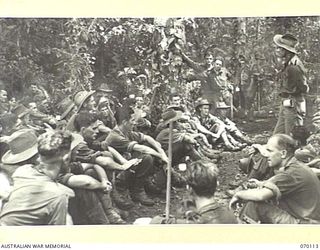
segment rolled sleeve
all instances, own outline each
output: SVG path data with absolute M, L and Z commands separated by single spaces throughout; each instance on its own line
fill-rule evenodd
M 143 133 L 137 132 L 132 132 L 130 133 L 130 137 L 129 139 L 133 140 L 131 141 L 135 141 L 139 143 L 140 143 L 145 141 L 145 137 Z
M 83 143 L 81 143 L 75 147 L 72 151 L 71 155 L 72 161 L 76 162 L 77 161 L 84 163 L 95 163 L 97 157 L 101 156 L 103 154 L 99 151 L 96 151 L 89 148 L 87 144 Z
M 62 174 L 58 176 L 57 181 L 62 184 L 67 185 L 68 182 L 70 178 L 71 177 L 75 174 L 71 173 L 64 173 L 66 174 Z
M 295 190 L 297 186 L 297 182 L 296 181 L 289 173 L 284 172 L 275 175 L 265 182 L 265 184 L 267 183 L 269 187 L 273 189 L 276 193 L 277 194 L 281 196 L 286 195 L 291 193 Z
M 136 140 L 132 140 L 132 138 L 128 138 L 116 131 L 111 131 L 105 141 L 107 145 L 111 146 L 112 147 L 118 151 L 120 153 L 131 152 L 132 149 L 134 145 L 138 143 L 138 141 L 140 141 L 142 137 L 137 136 Z
M 139 143 L 135 141 L 133 141 L 129 143 L 127 149 L 128 152 L 132 152 L 133 151 L 133 147 Z
M 272 191 L 274 195 L 274 196 L 278 201 L 281 197 L 281 193 L 279 188 L 273 183 L 269 181 L 268 181 L 264 183 L 263 187 L 268 189 Z

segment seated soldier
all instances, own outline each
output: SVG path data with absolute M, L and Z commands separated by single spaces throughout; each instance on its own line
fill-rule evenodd
M 37 84 L 34 84 L 30 85 L 30 96 L 31 100 L 37 103 L 41 103 L 40 102 L 45 100 L 49 98 L 49 96 L 46 90 L 42 87 L 35 85 Z
M 142 96 L 139 95 L 135 97 L 135 104 L 134 109 L 133 107 L 135 113 L 140 113 L 142 118 L 146 118 L 149 119 L 150 117 L 150 109 L 146 104 L 145 106 L 145 101 Z
M 97 113 L 97 111 L 96 102 L 94 97 L 95 91 L 79 91 L 74 95 L 73 99 L 74 105 L 75 105 L 77 109 L 76 113 L 82 112 Z M 70 131 L 75 131 L 74 122 L 74 121 L 76 114 L 73 114 L 70 118 L 68 122 L 67 121 L 66 129 Z M 99 130 L 103 132 L 109 132 L 111 129 L 107 127 L 101 123 L 99 127 Z
M 1 156 L 1 170 L 12 186 L 13 184 L 12 175 L 19 167 L 25 165 L 30 164 L 34 165 L 38 164 L 37 143 L 37 137 L 33 131 L 29 129 L 22 129 L 15 132 L 10 135 L 1 137 L 3 144 L 1 144 L 1 148 L 5 149 L 3 154 Z M 20 144 L 22 141 L 26 146 L 26 142 L 28 142 L 28 153 L 25 153 L 23 149 L 17 150 L 16 146 Z M 4 190 L 1 191 L 4 193 Z
M 226 190 L 226 195 L 231 197 L 237 192 L 241 190 L 246 189 L 253 186 L 254 188 L 254 184 L 249 181 L 252 179 L 256 179 L 260 181 L 266 180 L 274 176 L 274 170 L 268 167 L 267 157 L 262 154 L 264 146 L 259 144 L 253 144 L 251 148 L 247 148 L 248 153 L 248 157 L 239 160 L 239 169 L 248 176 L 246 176 L 245 180 L 236 180 L 228 184 L 235 189 Z
M 210 113 L 210 108 L 211 104 L 205 99 L 200 98 L 196 101 L 195 108 L 195 119 L 197 126 L 201 132 L 208 136 L 210 143 L 215 144 L 218 140 L 222 140 L 226 148 L 233 151 L 240 149 L 243 145 L 235 140 L 229 133 L 228 126 L 222 121 L 217 117 L 211 114 Z
M 311 168 L 311 169 L 320 179 L 320 170 L 319 145 L 319 126 L 320 116 L 316 113 L 312 119 L 314 128 L 314 132 L 310 135 L 310 133 L 305 126 L 299 126 L 301 125 L 294 126 L 291 133 L 292 137 L 296 140 L 299 148 L 295 152 L 295 157 L 300 161 L 301 161 Z
M 179 126 L 181 131 L 188 132 L 197 142 L 197 151 L 202 155 L 211 159 L 219 159 L 221 151 L 219 150 L 212 149 L 212 145 L 209 142 L 204 132 L 210 133 L 206 128 L 199 123 L 197 118 L 193 117 L 190 113 L 181 103 L 181 99 L 179 95 L 173 94 L 171 98 L 172 98 L 170 104 L 167 108 L 163 115 L 168 111 L 172 110 L 173 111 L 177 111 L 182 112 L 184 118 L 180 120 Z M 161 131 L 167 128 L 168 124 L 163 122 L 163 119 L 161 119 L 155 130 L 156 135 Z
M 57 124 L 57 120 L 53 117 L 54 116 L 48 115 L 40 111 L 39 110 L 37 105 L 35 102 L 31 102 L 28 106 L 30 111 L 29 112 L 29 117 L 32 123 L 33 124 L 40 127 L 51 127 L 55 128 Z
M 128 153 L 133 157 L 141 158 L 141 163 L 131 168 L 132 171 L 125 171 L 116 177 L 116 188 L 119 192 L 119 193 L 123 198 L 127 197 L 127 191 L 130 190 L 130 195 L 133 201 L 137 201 L 144 205 L 152 205 L 154 204 L 153 200 L 148 197 L 145 192 L 144 187 L 147 178 L 151 175 L 154 170 L 154 156 L 164 164 L 167 163 L 168 159 L 160 144 L 151 137 L 142 133 L 132 131 L 139 117 L 135 117 L 132 109 L 124 106 L 121 110 L 117 112 L 118 115 L 116 117 L 118 124 L 109 134 L 105 141 L 110 146 L 114 148 L 122 154 Z
M 252 141 L 237 127 L 235 123 L 228 118 L 228 111 L 230 108 L 230 106 L 228 106 L 224 103 L 226 102 L 220 102 L 216 110 L 216 114 L 219 119 L 223 121 L 226 126 L 226 129 L 227 131 L 231 136 L 245 144 L 251 145 L 252 143 Z
M 169 106 L 166 108 L 168 109 L 181 110 L 183 113 L 190 114 L 190 113 L 187 108 L 182 102 L 183 101 L 181 97 L 178 93 L 171 93 L 169 97 Z
M 158 216 L 154 218 L 151 222 L 151 224 L 164 224 L 169 223 L 186 224 L 236 224 L 237 220 L 232 211 L 228 210 L 228 208 L 218 204 L 214 196 L 217 188 L 218 182 L 218 175 L 219 171 L 215 164 L 206 162 L 199 160 L 199 161 L 192 162 L 187 170 L 187 183 L 190 189 L 191 199 L 195 206 L 195 211 L 190 210 L 185 213 L 184 219 L 171 219 L 167 223 L 163 217 L 164 216 Z
M 0 89 L 0 115 L 2 115 L 6 113 L 9 113 L 11 108 L 10 105 L 8 98 L 7 91 L 3 89 Z
M 240 185 L 234 190 L 229 190 L 225 193 L 231 197 L 237 192 L 251 186 L 254 186 L 254 184 L 250 183 L 250 179 L 255 179 L 261 181 L 267 180 L 268 179 L 275 175 L 274 170 L 268 166 L 267 157 L 263 156 L 264 148 L 265 146 L 258 144 L 253 144 L 251 150 L 250 148 L 249 157 L 241 159 L 239 162 L 239 167 L 243 172 L 247 174 L 246 180 L 241 183 L 237 183 Z M 312 161 L 315 157 L 315 153 L 311 145 L 306 145 L 306 140 L 309 134 L 304 126 L 295 126 L 292 130 L 291 134 L 292 138 L 296 140 L 296 144 L 298 148 L 295 152 L 294 157 L 298 160 L 303 162 L 307 164 L 312 163 Z M 316 171 L 313 167 L 312 170 Z
M 172 156 L 173 154 L 172 164 L 176 165 L 182 162 L 186 156 L 190 156 L 191 160 L 197 160 L 202 158 L 206 158 L 198 149 L 199 145 L 200 146 L 196 138 L 202 136 L 198 133 L 191 133 L 185 128 L 191 126 L 188 122 L 189 117 L 184 115 L 181 111 L 170 110 L 162 114 L 162 119 L 161 128 L 163 128 L 157 136 L 156 139 L 162 146 L 166 150 L 168 150 L 169 140 L 169 133 L 170 131 L 168 127 L 170 122 L 174 123 L 173 124 L 173 129 L 172 133 L 173 137 L 172 144 Z
M 112 185 L 109 181 L 105 170 L 100 166 L 96 164 L 92 164 L 76 162 L 72 162 L 67 166 L 60 170 L 59 180 L 61 183 L 71 188 L 75 191 L 75 199 L 70 200 L 70 213 L 73 219 L 74 224 L 81 224 L 85 225 L 92 224 L 125 224 L 125 223 L 113 207 L 110 192 L 112 188 Z M 83 140 L 79 135 L 73 133 L 73 139 L 71 145 L 71 150 Z
M 314 114 L 312 119 L 313 131 L 311 135 L 307 138 L 307 144 L 310 144 L 316 151 L 317 156 L 320 156 L 320 112 L 318 112 Z
M 32 120 L 31 122 L 30 115 L 30 109 L 21 104 L 17 105 L 12 111 L 16 116 L 17 114 L 19 126 L 16 127 L 21 129 L 26 128 L 32 129 L 38 133 L 38 134 L 41 133 L 45 132 L 44 127 L 34 124 Z
M 102 121 L 105 126 L 111 129 L 115 127 L 116 125 L 116 120 L 114 116 L 114 113 L 111 108 L 108 99 L 101 98 L 99 102 L 98 109 L 99 120 Z
M 71 137 L 66 136 L 60 132 L 48 132 L 41 135 L 38 140 L 38 144 L 31 133 L 20 133 L 10 141 L 10 150 L 2 157 L 4 162 L 11 163 L 32 158 L 39 152 L 40 162 L 35 165 L 28 164 L 19 167 L 12 176 L 14 185 L 7 202 L 4 205 L 0 215 L 0 225 L 16 226 L 19 225 L 62 225 L 66 224 L 68 204 L 68 198 L 74 196 L 73 191 L 65 186 L 57 183 L 56 180 L 63 165 L 68 164 L 69 153 L 70 151 Z
M 294 139 L 287 135 L 283 134 L 276 134 L 269 139 L 267 144 L 261 152 L 267 159 L 269 167 L 274 169 L 275 175 L 267 180 L 263 182 L 253 179 L 256 188 L 239 191 L 233 196 L 229 204 L 230 208 L 239 201 L 247 201 L 240 213 L 240 218 L 247 222 L 254 223 L 285 224 L 311 224 L 320 222 L 320 183 L 317 177 L 310 168 L 295 158 L 294 154 L 296 147 L 296 143 Z
M 138 159 L 132 159 L 128 161 L 124 158 L 105 142 L 101 142 L 97 141 L 98 128 L 100 123 L 97 119 L 97 115 L 93 113 L 85 112 L 81 112 L 76 115 L 74 122 L 75 127 L 79 134 L 83 137 L 85 141 L 78 141 L 78 143 L 72 150 L 72 155 L 73 161 L 79 161 L 83 163 L 88 163 L 97 164 L 101 166 L 106 170 L 126 170 L 141 161 Z M 114 161 L 113 157 L 117 158 L 121 163 L 120 164 Z
M 60 170 L 57 180 L 61 183 L 73 189 L 75 193 L 75 198 L 71 199 L 69 203 L 71 216 L 74 224 L 123 224 L 124 222 L 114 210 L 112 204 L 108 191 L 111 187 L 106 176 L 100 170 L 99 175 L 96 179 L 88 175 L 83 171 L 79 174 L 79 167 L 75 168 L 75 164 L 63 164 Z M 38 161 L 39 156 L 37 148 L 38 147 L 36 134 L 34 134 L 32 130 L 23 130 L 16 132 L 5 140 L 11 148 L 2 158 L 2 170 L 8 177 L 10 183 L 13 183 L 12 177 L 16 178 L 14 174 L 16 170 L 25 165 L 30 165 L 34 166 L 40 163 Z M 17 145 L 21 145 L 28 145 L 28 150 L 25 151 L 17 150 Z M 74 137 L 71 144 L 72 145 L 77 138 L 78 137 Z M 72 173 L 70 171 L 77 169 L 77 173 Z M 98 181 L 99 177 L 101 176 L 100 181 Z M 96 165 L 94 169 L 98 169 Z M 5 189 L 1 191 L 4 193 Z

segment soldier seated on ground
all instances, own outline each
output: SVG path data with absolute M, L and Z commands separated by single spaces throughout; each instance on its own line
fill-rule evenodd
M 116 188 L 119 193 L 119 199 L 129 201 L 129 205 L 133 205 L 131 201 L 127 198 L 129 190 L 132 201 L 137 201 L 144 205 L 153 205 L 154 201 L 147 196 L 145 192 L 144 186 L 148 177 L 151 176 L 154 171 L 155 163 L 155 158 L 162 163 L 158 166 L 164 167 L 167 163 L 168 159 L 166 154 L 162 148 L 159 142 L 155 141 L 152 137 L 139 132 L 132 131 L 139 117 L 135 117 L 133 110 L 128 106 L 124 106 L 117 113 L 116 117 L 118 124 L 108 135 L 105 141 L 108 145 L 116 149 L 121 154 L 126 154 L 141 159 L 141 161 L 138 165 L 131 168 L 134 171 L 124 171 L 117 176 L 116 181 Z M 167 169 L 161 168 L 162 171 Z
M 183 115 L 183 119 L 180 119 L 178 123 L 179 131 L 186 132 L 192 136 L 196 140 L 197 144 L 197 151 L 206 157 L 213 159 L 218 159 L 221 152 L 220 150 L 216 150 L 212 149 L 212 145 L 209 142 L 204 132 L 210 132 L 206 128 L 199 123 L 197 118 L 191 115 L 191 114 L 181 103 L 181 97 L 178 95 L 173 95 L 171 103 L 167 108 L 163 114 L 164 115 L 168 114 L 173 111 L 177 111 Z M 168 124 L 161 119 L 159 123 L 156 128 L 156 135 L 162 130 L 166 131 Z
M 247 148 L 248 156 L 239 160 L 239 168 L 242 172 L 246 174 L 245 180 L 238 179 L 229 183 L 230 189 L 226 191 L 226 195 L 231 197 L 238 191 L 246 189 L 251 186 L 255 186 L 248 180 L 255 179 L 261 181 L 267 180 L 272 177 L 274 173 L 273 169 L 268 167 L 267 157 L 263 156 L 261 152 L 264 146 L 257 144 L 253 144 L 251 148 Z
M 173 124 L 172 139 L 172 153 L 173 157 L 172 162 L 174 166 L 184 161 L 185 157 L 189 156 L 193 162 L 194 161 L 204 158 L 211 160 L 205 157 L 209 155 L 203 155 L 207 152 L 200 151 L 199 148 L 202 146 L 198 143 L 197 138 L 202 138 L 202 134 L 188 131 L 190 124 L 188 123 L 189 117 L 184 115 L 181 111 L 170 110 L 163 113 L 162 116 L 163 121 L 161 127 L 163 128 L 157 136 L 156 140 L 161 143 L 162 147 L 166 150 L 168 150 L 169 140 L 169 135 L 170 131 L 168 126 L 171 121 Z M 212 158 L 219 158 L 219 154 L 212 154 Z
M 111 129 L 115 127 L 116 125 L 116 120 L 114 116 L 114 113 L 111 107 L 108 99 L 101 97 L 99 101 L 98 108 L 98 112 L 99 120 L 101 120 L 105 126 Z
M 315 173 L 307 166 L 294 157 L 294 153 L 296 149 L 296 141 L 288 135 L 282 134 L 276 134 L 271 137 L 266 145 L 261 152 L 267 158 L 268 166 L 274 170 L 275 175 L 265 181 L 252 180 L 256 186 L 256 188 L 239 191 L 235 193 L 230 202 L 230 208 L 237 202 L 242 201 L 246 202 L 240 213 L 240 218 L 247 222 L 252 223 L 287 224 L 311 224 L 320 222 L 320 183 Z
M 307 144 L 311 145 L 315 150 L 317 156 L 320 156 L 320 112 L 318 112 L 314 114 L 312 120 L 313 130 L 311 134 L 307 139 Z
M 74 122 L 75 117 L 77 113 L 82 112 L 96 113 L 97 111 L 96 102 L 94 96 L 96 92 L 94 91 L 80 91 L 75 94 L 73 98 L 73 102 L 77 109 L 76 113 L 74 114 L 71 116 L 67 123 L 66 128 L 67 130 L 71 131 L 75 131 Z M 109 132 L 111 129 L 105 126 L 101 123 L 99 130 Z
M 230 106 L 227 106 L 225 102 L 219 102 L 216 111 L 216 115 L 219 119 L 223 121 L 226 126 L 226 129 L 231 136 L 237 140 L 238 140 L 243 144 L 251 145 L 253 143 L 251 139 L 247 136 L 245 135 L 243 131 L 241 131 L 233 121 L 229 119 L 228 115 L 230 108 Z
M 220 119 L 216 116 L 210 114 L 210 108 L 211 104 L 205 99 L 199 98 L 195 104 L 195 111 L 196 111 L 194 116 L 198 129 L 207 136 L 210 143 L 214 145 L 220 140 L 223 142 L 225 147 L 229 150 L 235 151 L 241 149 L 244 145 L 236 140 L 231 133 L 231 131 L 239 131 L 233 128 L 236 126 L 231 126 L 228 124 L 226 124 Z
M 186 106 L 183 103 L 183 101 L 181 97 L 178 93 L 171 93 L 169 97 L 169 104 L 167 108 L 168 109 L 180 110 L 185 113 L 189 114 L 190 113 Z
M 0 115 L 10 112 L 10 106 L 8 98 L 7 91 L 3 89 L 0 89 Z
M 73 219 L 74 224 L 81 224 L 85 225 L 96 224 L 125 224 L 113 206 L 110 194 L 112 188 L 112 184 L 109 180 L 105 171 L 102 167 L 96 164 L 84 163 L 72 161 L 75 157 L 71 157 L 72 162 L 61 169 L 58 181 L 73 189 L 75 193 L 75 198 L 70 201 L 69 211 Z M 71 150 L 78 145 L 83 139 L 79 134 L 73 134 L 73 139 L 71 145 Z
M 151 222 L 151 224 L 168 224 L 172 223 L 177 224 L 236 224 L 237 220 L 232 212 L 228 208 L 218 204 L 214 196 L 218 183 L 218 169 L 215 164 L 206 162 L 199 160 L 191 163 L 187 170 L 187 175 L 186 173 L 188 187 L 190 188 L 191 200 L 195 207 L 195 211 L 194 209 L 186 211 L 184 215 L 184 219 L 176 219 L 172 217 L 168 221 L 162 216 L 156 216 Z
M 317 112 L 312 119 L 314 128 L 314 132 L 310 135 L 310 133 L 305 126 L 297 126 L 293 127 L 292 132 L 291 131 L 292 136 L 297 142 L 299 148 L 295 152 L 295 157 L 300 161 L 301 161 L 310 167 L 317 175 L 320 179 L 320 165 L 319 150 L 320 140 L 319 127 L 320 117 Z
M 145 99 L 144 101 L 143 96 L 139 96 L 141 95 L 135 97 L 135 102 L 134 111 L 136 112 L 140 112 L 142 117 L 145 118 L 149 119 L 150 117 L 150 109 L 145 103 Z
M 79 161 L 83 163 L 97 164 L 101 166 L 106 170 L 126 170 L 131 167 L 139 163 L 141 161 L 135 158 L 128 161 L 119 155 L 120 155 L 116 150 L 110 147 L 107 143 L 98 141 L 97 136 L 99 131 L 98 127 L 101 122 L 97 119 L 97 115 L 93 113 L 85 112 L 80 112 L 75 116 L 74 123 L 75 127 L 78 132 L 78 134 L 83 140 L 79 140 L 77 146 L 76 144 L 72 150 L 72 155 L 73 161 Z M 114 157 L 121 162 L 119 163 L 114 160 Z
M 69 197 L 74 197 L 73 191 L 65 186 L 57 183 L 56 181 L 62 166 L 68 164 L 69 153 L 70 151 L 71 137 L 61 132 L 48 132 L 39 136 L 37 144 L 37 137 L 31 133 L 24 132 L 16 135 L 9 143 L 10 149 L 2 158 L 2 162 L 10 164 L 17 164 L 34 158 L 37 153 L 39 153 L 39 162 L 32 162 L 36 165 L 29 164 L 18 167 L 12 176 L 13 182 L 13 188 L 7 201 L 3 207 L 0 216 L 0 224 L 16 226 L 21 225 L 62 225 L 66 224 Z
M 39 103 L 49 98 L 49 96 L 45 89 L 42 87 L 35 85 L 37 84 L 32 84 L 29 89 L 30 93 L 30 96 L 31 100 L 37 103 Z
M 38 107 L 37 103 L 33 102 L 32 102 L 28 104 L 29 111 L 30 109 L 29 116 L 31 121 L 34 125 L 42 127 L 45 126 L 47 127 L 50 126 L 54 128 L 55 128 L 57 124 L 57 120 L 52 116 L 44 113 L 39 110 Z
M 38 134 L 45 132 L 45 128 L 44 126 L 40 126 L 36 124 L 34 124 L 32 120 L 30 118 L 30 109 L 29 109 L 22 104 L 18 104 L 12 111 L 12 113 L 16 115 L 18 118 L 16 126 L 16 129 L 20 129 L 27 128 L 33 129 Z
M 248 175 L 245 181 L 235 182 L 235 185 L 232 183 L 229 184 L 230 186 L 238 186 L 236 189 L 227 191 L 226 194 L 232 197 L 235 193 L 241 190 L 247 189 L 248 184 L 250 187 L 251 183 L 247 180 L 254 179 L 263 181 L 268 179 L 275 175 L 274 170 L 268 166 L 268 161 L 267 157 L 263 156 L 264 146 L 259 144 L 253 144 L 251 149 L 249 149 L 249 156 L 240 160 L 239 163 L 239 168 Z M 314 172 L 319 172 L 318 169 L 314 168 L 316 164 L 320 161 L 314 160 L 316 156 L 315 151 L 311 145 L 306 145 L 306 141 L 308 137 L 309 133 L 304 126 L 295 126 L 291 132 L 292 138 L 296 140 L 296 145 L 300 148 L 296 149 L 294 156 L 297 160 L 301 161 L 311 167 Z

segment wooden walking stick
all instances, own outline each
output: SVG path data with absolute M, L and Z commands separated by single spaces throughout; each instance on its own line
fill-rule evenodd
M 166 196 L 166 206 L 165 210 L 166 222 L 168 222 L 169 221 L 170 209 L 171 185 L 171 167 L 172 161 L 172 139 L 173 123 L 171 120 L 169 123 L 169 139 L 168 156 L 167 173 L 167 177 Z

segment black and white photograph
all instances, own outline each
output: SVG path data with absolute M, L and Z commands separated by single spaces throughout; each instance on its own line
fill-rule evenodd
M 320 224 L 320 16 L 247 16 L 243 17 L 113 17 L 108 18 L 96 17 L 74 18 L 0 17 L 0 226 L 79 225 L 122 225 L 197 224 Z

